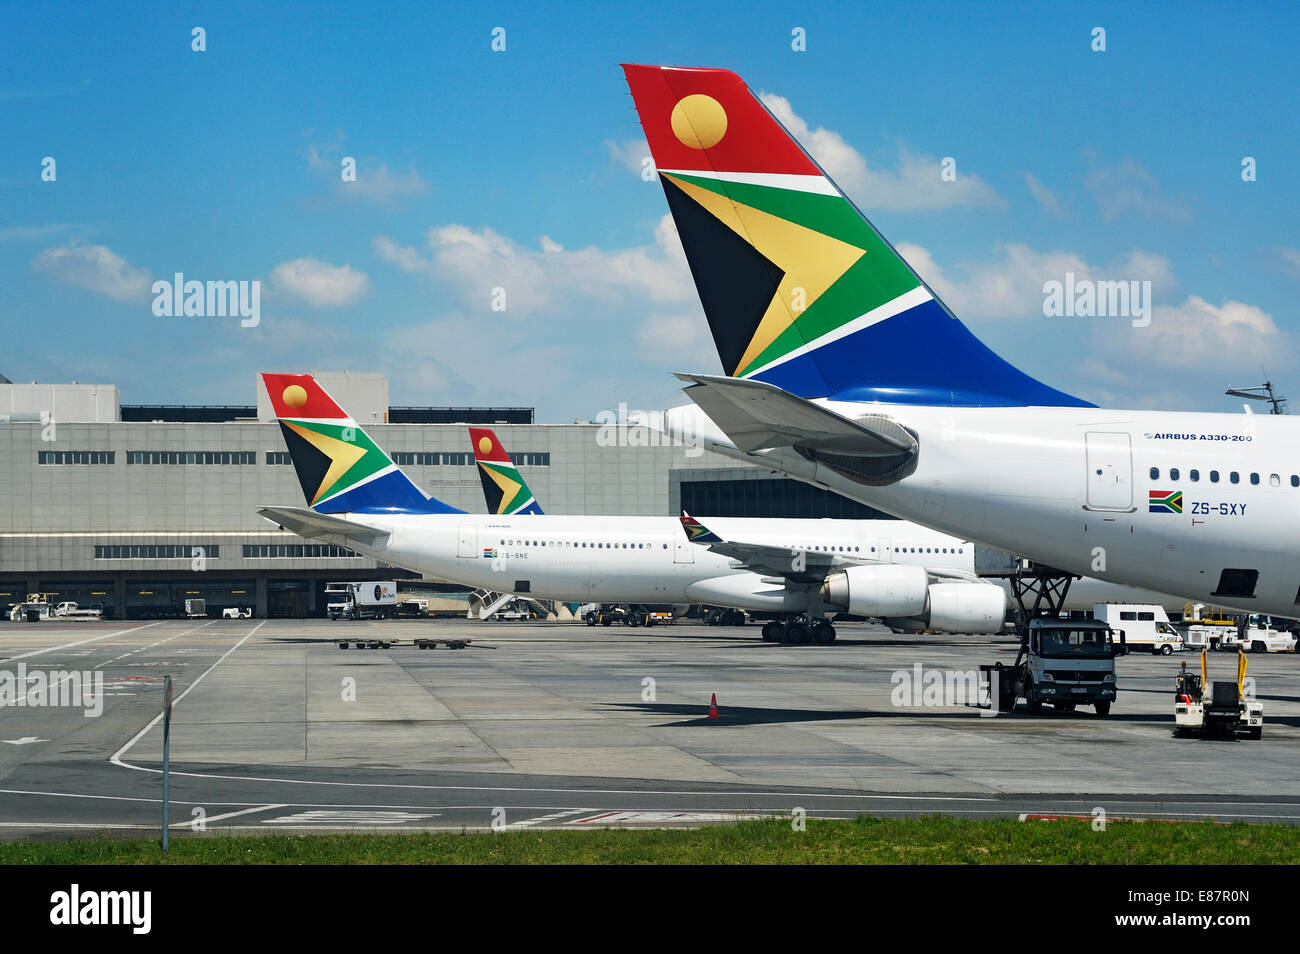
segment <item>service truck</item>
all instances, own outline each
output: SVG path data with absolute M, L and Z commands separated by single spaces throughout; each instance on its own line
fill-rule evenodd
M 72 621 L 88 621 L 102 619 L 103 615 L 102 607 L 81 608 L 77 602 L 73 601 L 60 602 L 51 612 L 49 616 Z
M 327 615 L 332 619 L 383 619 L 393 614 L 397 603 L 397 587 L 395 581 L 367 581 L 363 582 L 337 582 L 327 583 L 325 590 L 327 605 Z
M 1219 648 L 1254 653 L 1290 651 L 1296 649 L 1296 639 L 1289 630 L 1288 621 L 1260 614 L 1239 617 L 1238 626 L 1220 641 Z
M 1103 621 L 1036 618 L 1030 621 L 1014 665 L 1008 667 L 1000 663 L 981 666 L 981 681 L 989 690 L 989 706 L 995 703 L 1000 712 L 1012 712 L 1022 697 L 1029 712 L 1039 713 L 1044 702 L 1059 711 L 1071 711 L 1080 705 L 1093 705 L 1097 716 L 1107 716 L 1117 695 L 1114 657 L 1126 653 L 1124 632 L 1114 630 Z
M 1172 625 L 1163 607 L 1156 604 L 1134 604 L 1100 603 L 1094 605 L 1093 615 L 1095 619 L 1109 625 L 1112 629 L 1123 630 L 1128 651 L 1144 649 L 1153 653 L 1168 655 L 1183 648 L 1182 637 Z
M 203 617 L 207 617 L 206 600 L 202 598 L 188 598 L 184 600 L 185 615 L 190 618 Z
M 1202 651 L 1200 659 L 1200 673 L 1189 672 L 1185 661 L 1181 665 L 1175 687 L 1175 735 L 1197 734 L 1235 736 L 1240 733 L 1257 740 L 1262 737 L 1262 703 L 1252 692 L 1248 692 L 1245 677 L 1247 666 L 1245 655 L 1238 651 L 1236 679 L 1207 680 L 1207 651 Z

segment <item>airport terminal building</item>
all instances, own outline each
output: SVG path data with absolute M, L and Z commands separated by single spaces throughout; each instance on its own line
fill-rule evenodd
M 410 587 L 445 588 L 446 581 L 420 581 L 418 574 L 282 531 L 256 513 L 264 505 L 304 506 L 302 492 L 260 379 L 252 375 L 242 404 L 215 406 L 123 405 L 116 385 L 11 383 L 0 377 L 0 470 L 8 490 L 0 499 L 0 607 L 45 592 L 51 602 L 75 601 L 84 607 L 98 605 L 113 619 L 174 615 L 187 598 L 205 598 L 209 614 L 231 606 L 252 608 L 256 617 L 324 615 L 324 585 L 337 580 L 408 579 Z M 537 425 L 532 409 L 390 406 L 388 381 L 382 374 L 315 372 L 324 387 L 428 494 L 471 513 L 486 511 L 466 425 L 493 426 L 546 513 L 674 516 L 683 509 L 701 516 L 808 517 L 858 518 L 887 516 L 825 491 L 689 447 L 669 444 L 655 432 L 611 420 Z

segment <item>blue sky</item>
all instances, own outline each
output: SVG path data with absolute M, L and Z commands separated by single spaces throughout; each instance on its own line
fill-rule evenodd
M 116 382 L 126 403 L 251 403 L 257 370 L 344 369 L 387 372 L 394 404 L 533 404 L 544 422 L 592 417 L 603 408 L 681 403 L 670 370 L 716 370 L 717 361 L 657 184 L 640 179 L 641 134 L 618 62 L 728 66 L 762 93 L 854 200 L 979 336 L 1014 363 L 1058 387 L 1110 406 L 1237 410 L 1222 388 L 1259 382 L 1261 367 L 1285 390 L 1295 388 L 1300 191 L 1293 15 L 1286 5 L 1128 4 L 666 4 L 637 5 L 215 4 L 9 4 L 0 15 L 0 316 L 8 343 L 0 371 L 15 380 Z M 1120 318 L 1044 318 L 1042 284 L 1069 271 L 1101 280 L 1152 280 L 1153 321 L 1147 329 Z M 193 279 L 262 281 L 261 323 L 154 316 L 149 285 L 178 271 Z M 941 158 L 955 158 L 958 182 L 939 184 Z M 340 182 L 342 157 L 356 158 L 358 182 Z M 191 28 L 205 28 L 207 51 L 191 51 Z M 57 180 L 40 181 L 44 156 L 55 157 Z M 490 50 L 492 28 L 505 28 L 506 52 Z M 1257 182 L 1241 181 L 1245 156 L 1257 161 Z M 490 309 L 494 287 L 506 288 L 506 311 Z M 805 28 L 806 51 L 791 50 L 792 28 Z M 1106 52 L 1090 49 L 1096 26 L 1106 29 Z

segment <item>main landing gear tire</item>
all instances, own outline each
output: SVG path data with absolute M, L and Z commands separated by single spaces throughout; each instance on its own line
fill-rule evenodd
M 807 644 L 810 640 L 810 634 L 807 626 L 802 623 L 797 622 L 789 624 L 786 628 L 786 637 L 784 642 L 792 644 Z
M 827 645 L 833 642 L 836 638 L 836 634 L 833 626 L 827 622 L 823 621 L 814 625 L 812 629 L 812 641 L 819 645 Z
M 783 625 L 777 622 L 769 621 L 762 626 L 762 640 L 768 642 L 778 642 L 782 641 L 782 635 Z

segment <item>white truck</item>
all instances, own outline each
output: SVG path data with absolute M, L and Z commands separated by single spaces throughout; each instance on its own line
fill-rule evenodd
M 184 600 L 185 615 L 190 618 L 207 617 L 206 600 L 201 598 L 188 598 Z
M 1142 649 L 1155 653 L 1168 655 L 1183 648 L 1183 639 L 1172 625 L 1163 607 L 1157 604 L 1132 604 L 1100 603 L 1094 605 L 1093 619 L 1104 622 L 1112 629 L 1124 631 L 1127 651 Z
M 60 603 L 51 611 L 50 616 L 73 621 L 86 621 L 103 619 L 103 609 L 89 608 L 82 608 L 74 601 L 66 601 Z
M 1219 643 L 1219 648 L 1254 653 L 1291 651 L 1296 649 L 1296 639 L 1287 628 L 1280 628 L 1285 625 L 1282 620 L 1259 614 L 1253 614 L 1240 620 L 1237 628 L 1226 633 Z
M 327 614 L 330 619 L 384 619 L 393 614 L 397 604 L 397 586 L 395 581 L 367 581 L 363 582 L 341 582 L 327 583 L 325 590 L 327 605 Z

